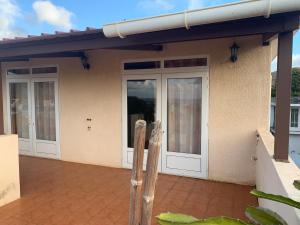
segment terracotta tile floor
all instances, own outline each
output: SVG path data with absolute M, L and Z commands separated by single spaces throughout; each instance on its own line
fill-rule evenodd
M 0 208 L 0 225 L 111 225 L 115 224 L 122 225 L 126 225 L 128 220 L 129 190 L 130 171 L 129 170 L 71 163 L 59 161 L 26 157 L 20 157 L 21 189 L 22 198 L 12 203 Z M 166 211 L 187 213 L 199 217 L 223 215 L 234 217 L 244 218 L 244 208 L 248 205 L 256 205 L 257 201 L 248 194 L 252 187 L 200 180 L 160 174 L 158 180 L 154 206 L 154 215 Z M 152 224 L 156 224 L 154 219 Z

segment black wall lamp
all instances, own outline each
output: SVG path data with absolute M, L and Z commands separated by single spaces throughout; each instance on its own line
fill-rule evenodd
M 236 62 L 238 58 L 238 50 L 240 47 L 234 42 L 232 46 L 230 48 L 231 52 L 231 56 L 230 59 L 232 62 Z

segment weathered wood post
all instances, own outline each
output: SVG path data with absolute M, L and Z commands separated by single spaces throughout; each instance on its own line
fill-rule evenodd
M 144 186 L 142 206 L 142 212 L 141 225 L 151 225 L 151 221 L 153 205 L 154 197 L 156 182 L 158 172 L 159 152 L 160 154 L 161 138 L 162 133 L 161 130 L 161 122 L 157 121 L 153 130 L 151 134 L 151 137 L 149 143 L 149 148 L 147 161 L 146 172 L 145 182 Z
M 129 225 L 139 225 L 141 220 L 141 208 L 142 186 L 143 167 L 144 149 L 145 142 L 146 126 L 146 122 L 143 120 L 138 120 L 135 125 L 134 147 L 133 164 L 131 180 L 130 197 L 129 220 Z

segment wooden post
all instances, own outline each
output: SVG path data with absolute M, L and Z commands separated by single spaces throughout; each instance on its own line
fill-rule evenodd
M 289 147 L 289 138 L 290 116 L 291 78 L 292 56 L 293 30 L 289 32 L 280 33 L 278 39 L 278 56 L 277 71 L 276 94 L 276 114 L 275 135 L 274 158 L 278 161 L 288 161 Z
M 149 143 L 148 157 L 147 159 L 146 174 L 144 188 L 143 196 L 142 213 L 141 225 L 151 225 L 151 221 L 153 205 L 155 189 L 156 181 L 157 180 L 158 168 L 159 156 L 161 144 L 161 122 L 157 121 L 153 130 L 151 134 L 151 137 Z
M 141 220 L 141 206 L 142 184 L 143 168 L 144 148 L 145 142 L 146 126 L 146 122 L 142 120 L 138 120 L 135 125 L 134 147 L 133 164 L 131 180 L 130 197 L 129 220 L 129 225 L 139 225 Z

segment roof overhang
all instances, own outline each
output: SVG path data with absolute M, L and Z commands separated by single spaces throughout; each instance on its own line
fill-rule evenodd
M 267 18 L 263 16 L 224 22 L 194 26 L 188 30 L 184 28 L 179 28 L 160 31 L 131 35 L 124 39 L 117 37 L 107 38 L 101 29 L 77 32 L 39 36 L 20 39 L 7 40 L 0 42 L 0 61 L 10 60 L 31 57 L 38 55 L 58 57 L 54 54 L 68 52 L 79 52 L 88 50 L 99 49 L 153 50 L 157 51 L 161 50 L 161 45 L 167 43 L 190 41 L 243 36 L 258 35 L 262 35 L 262 42 L 267 42 L 270 38 L 279 33 L 297 30 L 299 27 L 299 19 L 300 11 L 285 13 L 275 14 Z

